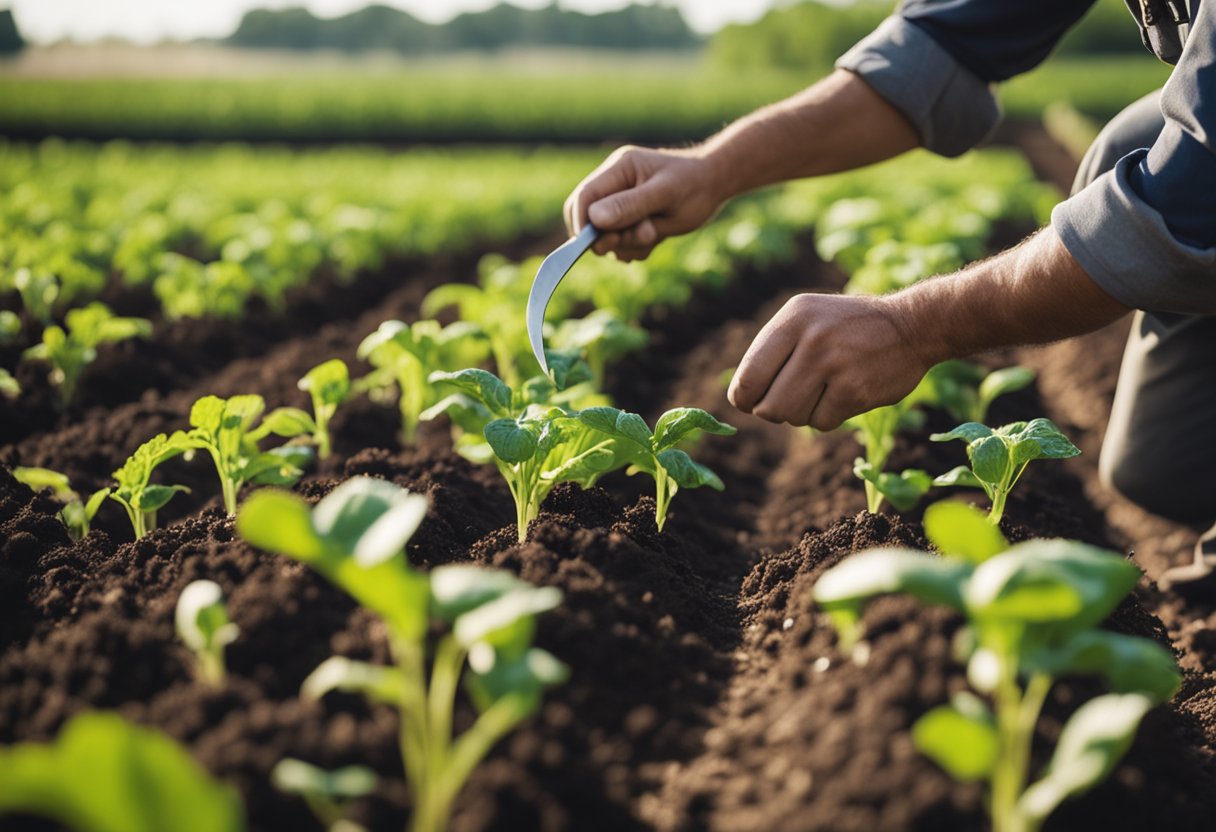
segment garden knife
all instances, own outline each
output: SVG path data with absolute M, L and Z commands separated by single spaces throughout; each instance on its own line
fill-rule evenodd
M 546 376 L 549 372 L 544 352 L 543 337 L 544 316 L 549 301 L 558 285 L 580 256 L 595 242 L 601 232 L 588 222 L 577 235 L 569 239 L 545 258 L 538 271 L 531 288 L 526 309 L 526 325 L 532 350 Z

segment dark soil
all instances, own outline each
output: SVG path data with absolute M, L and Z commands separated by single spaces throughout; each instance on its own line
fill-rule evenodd
M 985 828 L 980 788 L 955 784 L 912 748 L 908 727 L 965 682 L 949 648 L 957 617 L 892 597 L 872 604 L 865 618 L 870 655 L 862 665 L 838 653 L 830 626 L 808 601 L 816 576 L 851 553 L 878 544 L 924 546 L 917 509 L 900 518 L 865 513 L 862 488 L 850 471 L 858 445 L 844 433 L 814 436 L 739 415 L 728 406 L 720 375 L 736 364 L 759 327 L 795 292 L 836 290 L 843 279 L 805 244 L 795 265 L 745 273 L 721 295 L 701 297 L 678 315 L 653 316 L 653 349 L 616 367 L 608 381 L 619 403 L 653 418 L 671 405 L 698 405 L 739 426 L 737 437 L 705 440 L 697 455 L 721 474 L 728 491 L 681 492 L 660 535 L 643 478 L 608 477 L 602 489 L 557 488 L 519 545 L 508 491 L 492 469 L 474 467 L 453 454 L 445 430 L 429 424 L 414 450 L 396 449 L 396 413 L 359 399 L 338 412 L 335 457 L 298 487 L 317 500 L 345 476 L 375 475 L 428 495 L 433 508 L 408 549 L 416 565 L 481 562 L 563 590 L 566 603 L 541 618 L 537 640 L 573 668 L 570 681 L 549 693 L 540 712 L 498 746 L 458 799 L 457 830 L 977 830 Z M 88 708 L 111 708 L 182 740 L 209 770 L 239 787 L 256 830 L 316 829 L 300 801 L 273 792 L 267 774 L 280 757 L 292 755 L 326 767 L 362 762 L 385 775 L 379 790 L 354 815 L 374 830 L 401 828 L 409 811 L 391 710 L 338 694 L 307 704 L 296 696 L 301 680 L 333 653 L 382 663 L 388 656 L 380 624 L 305 567 L 245 546 L 219 508 L 209 461 L 167 465 L 166 477 L 195 489 L 162 513 L 168 526 L 133 544 L 118 507 L 104 508 L 91 535 L 74 545 L 55 518 L 56 505 L 0 473 L 0 743 L 50 739 L 68 716 Z M 1064 535 L 1135 554 L 1149 575 L 1108 626 L 1171 643 L 1187 675 L 1180 695 L 1147 718 L 1132 751 L 1108 784 L 1059 810 L 1049 830 L 1208 830 L 1216 813 L 1216 607 L 1160 594 L 1151 578 L 1187 556 L 1195 533 L 1147 516 L 1100 489 L 1095 467 L 1127 324 L 1073 342 L 983 357 L 994 366 L 1020 361 L 1040 371 L 1035 386 L 997 403 L 996 422 L 1047 414 L 1085 451 L 1079 458 L 1031 469 L 1009 506 L 1009 536 Z M 343 305 L 321 298 L 317 314 L 253 347 L 235 344 L 229 360 L 167 376 L 164 388 L 117 393 L 67 420 L 23 427 L 0 452 L 4 463 L 45 465 L 67 472 L 81 491 L 100 485 L 135 446 L 157 432 L 183 426 L 190 402 L 206 393 L 260 392 L 271 406 L 305 403 L 294 382 L 313 365 L 336 355 L 353 363 L 356 343 L 386 317 L 413 318 L 424 290 L 451 275 L 430 266 Z M 186 583 L 205 576 L 222 584 L 241 636 L 229 650 L 229 681 L 214 691 L 197 682 L 172 629 L 173 606 Z M 943 471 L 963 461 L 962 444 L 929 444 L 926 434 L 945 425 L 935 420 L 900 445 L 891 464 Z M 1082 679 L 1059 683 L 1041 725 L 1040 757 L 1070 711 L 1098 688 Z M 172 336 L 196 345 L 209 325 L 186 323 Z

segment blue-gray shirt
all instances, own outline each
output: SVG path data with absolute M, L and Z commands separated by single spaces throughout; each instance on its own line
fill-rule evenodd
M 1137 309 L 1216 315 L 1216 0 L 1192 4 L 1192 24 L 1182 56 L 1162 92 L 1161 105 L 1166 127 L 1153 145 L 1125 156 L 1107 173 L 1053 210 L 1052 225 L 1070 252 L 1091 277 L 1118 301 Z M 904 0 L 897 13 L 836 62 L 838 67 L 855 72 L 910 119 L 926 148 L 945 156 L 956 156 L 986 139 L 1002 116 L 992 85 L 1030 69 L 1045 59 L 1062 34 L 1083 15 L 1095 0 Z

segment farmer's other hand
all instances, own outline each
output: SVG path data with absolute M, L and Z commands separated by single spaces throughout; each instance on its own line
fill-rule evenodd
M 707 156 L 697 150 L 656 150 L 627 146 L 619 149 L 579 184 L 565 202 L 564 213 L 567 228 L 572 235 L 589 220 L 603 232 L 592 249 L 600 256 L 611 252 L 624 261 L 643 259 L 665 238 L 694 230 L 709 220 L 725 201 L 720 180 Z
M 911 392 L 932 364 L 918 355 L 916 342 L 907 331 L 902 312 L 890 298 L 802 294 L 790 299 L 753 340 L 731 382 L 727 397 L 736 408 L 771 422 L 805 425 L 824 431 L 835 429 L 846 419 L 879 406 L 894 404 Z

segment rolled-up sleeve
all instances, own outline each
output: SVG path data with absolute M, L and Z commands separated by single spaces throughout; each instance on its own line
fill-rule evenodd
M 1102 289 L 1127 306 L 1151 311 L 1216 314 L 1216 2 L 1208 0 L 1199 6 L 1182 57 L 1162 92 L 1161 105 L 1166 127 L 1151 148 L 1139 150 L 1121 159 L 1115 167 L 1053 211 L 1052 225 L 1071 254 Z
M 1045 58 L 1063 33 L 1083 15 L 1094 0 L 904 0 L 896 13 L 836 62 L 836 67 L 856 73 L 909 119 L 926 149 L 944 156 L 957 156 L 985 140 L 1000 121 L 1001 111 L 992 84 L 1033 68 Z

